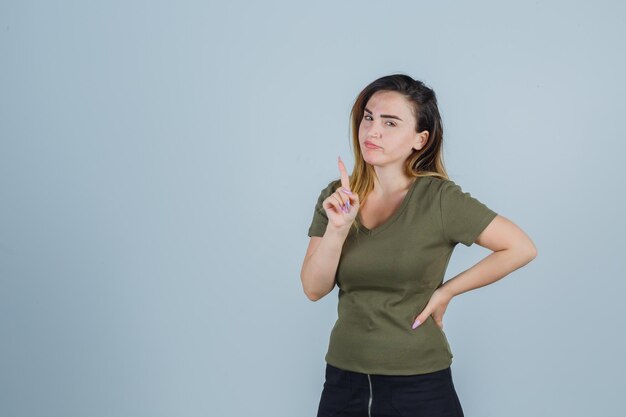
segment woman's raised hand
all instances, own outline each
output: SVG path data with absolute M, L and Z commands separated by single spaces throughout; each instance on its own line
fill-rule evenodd
M 323 201 L 322 205 L 325 211 L 331 225 L 337 228 L 349 227 L 353 222 L 359 210 L 360 204 L 358 195 L 350 190 L 349 176 L 343 163 L 340 157 L 338 157 L 338 164 L 341 177 L 341 187 Z

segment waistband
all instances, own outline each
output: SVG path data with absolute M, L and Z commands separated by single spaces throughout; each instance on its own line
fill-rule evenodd
M 423 382 L 440 379 L 451 379 L 451 368 L 449 367 L 436 371 L 424 374 L 406 375 L 395 375 L 369 374 L 352 371 L 339 368 L 327 363 L 326 366 L 327 372 L 331 373 L 333 378 L 348 380 L 353 387 L 364 386 L 369 386 L 370 383 L 380 385 L 387 385 L 391 386 L 397 384 L 407 384 Z

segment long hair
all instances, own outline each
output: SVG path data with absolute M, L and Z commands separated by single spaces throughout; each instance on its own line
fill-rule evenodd
M 444 179 L 449 179 L 443 160 L 443 125 L 438 106 L 435 92 L 422 82 L 403 74 L 394 74 L 379 78 L 368 85 L 360 92 L 355 101 L 351 111 L 351 139 L 355 162 L 350 181 L 350 188 L 359 195 L 360 203 L 364 203 L 368 195 L 374 189 L 375 169 L 364 161 L 360 146 L 358 135 L 366 104 L 373 94 L 379 91 L 394 91 L 403 95 L 410 104 L 412 113 L 416 120 L 416 134 L 425 130 L 429 132 L 428 140 L 422 149 L 413 151 L 405 161 L 404 168 L 406 175 L 413 178 L 427 176 L 433 176 Z M 356 222 L 351 226 L 356 227 Z

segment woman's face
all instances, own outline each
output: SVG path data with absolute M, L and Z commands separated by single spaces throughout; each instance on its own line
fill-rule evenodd
M 412 113 L 409 103 L 400 93 L 393 91 L 378 91 L 372 95 L 366 104 L 364 114 L 359 126 L 359 142 L 364 161 L 372 165 L 382 166 L 394 164 L 402 164 L 414 149 L 421 149 L 426 142 L 429 133 L 425 131 L 418 134 L 415 130 L 416 120 Z M 377 147 L 374 147 L 365 142 L 370 142 Z

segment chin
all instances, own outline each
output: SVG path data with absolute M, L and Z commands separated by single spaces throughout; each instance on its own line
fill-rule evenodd
M 379 165 L 379 163 L 377 163 L 379 158 L 373 158 L 369 155 L 367 154 L 363 154 L 363 159 L 367 164 L 374 165 Z

